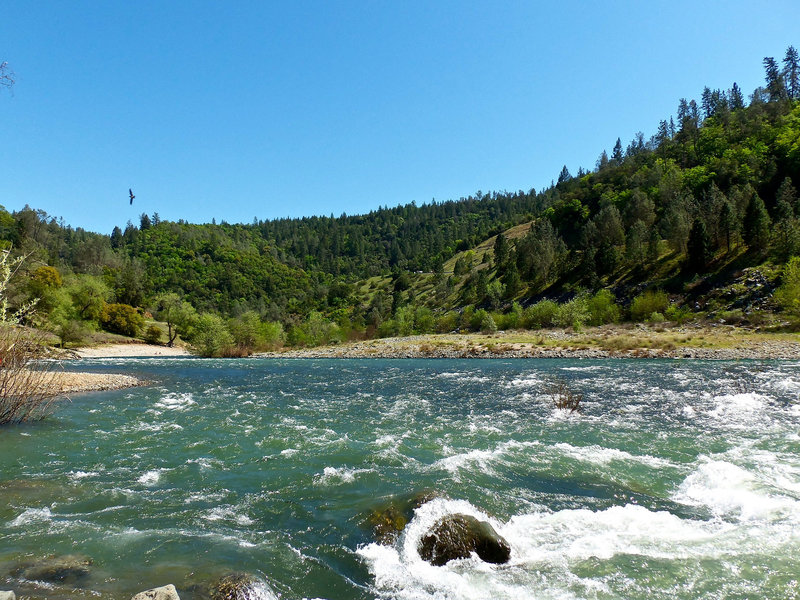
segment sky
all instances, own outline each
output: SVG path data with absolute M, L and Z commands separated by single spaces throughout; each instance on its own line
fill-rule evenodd
M 768 1 L 504 2 L 394 1 L 114 2 L 5 0 L 0 21 L 0 62 L 7 61 L 17 77 L 11 92 L 0 90 L 0 205 L 15 211 L 29 204 L 73 226 L 107 234 L 146 213 L 167 220 L 249 222 L 274 218 L 365 213 L 383 206 L 455 199 L 481 192 L 546 188 L 566 164 L 574 175 L 580 165 L 591 170 L 603 149 L 610 151 L 619 136 L 626 145 L 638 130 L 652 136 L 660 120 L 674 114 L 680 97 L 699 99 L 703 87 L 728 89 L 735 80 L 747 94 L 763 83 L 763 56 L 782 58 L 788 45 L 800 46 L 800 1 Z M 130 206 L 128 188 L 137 196 Z

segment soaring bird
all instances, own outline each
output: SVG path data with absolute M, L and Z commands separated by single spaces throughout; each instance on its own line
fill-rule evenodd
M 130 188 L 129 189 L 130 202 L 131 206 L 135 197 Z

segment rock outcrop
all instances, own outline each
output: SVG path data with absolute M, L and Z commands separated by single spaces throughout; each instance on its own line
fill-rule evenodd
M 489 523 L 468 515 L 454 514 L 440 519 L 421 539 L 418 546 L 420 557 L 436 566 L 441 566 L 452 560 L 469 558 L 474 551 L 482 561 L 497 564 L 507 563 L 510 558 L 511 549 L 507 541 L 496 532 Z

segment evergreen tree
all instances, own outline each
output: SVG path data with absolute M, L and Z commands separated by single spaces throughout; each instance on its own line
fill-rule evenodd
M 616 165 L 622 164 L 623 157 L 621 139 L 618 137 L 612 151 L 611 161 Z
M 786 98 L 786 88 L 783 76 L 776 60 L 772 57 L 765 57 L 763 60 L 765 70 L 766 88 L 769 95 L 769 101 L 774 102 Z
M 732 239 L 737 230 L 737 221 L 735 212 L 730 202 L 726 200 L 723 204 L 720 210 L 719 222 L 720 232 L 726 244 L 726 251 L 730 253 Z
M 597 170 L 600 171 L 606 168 L 609 163 L 609 159 L 606 150 L 603 150 L 600 156 L 597 161 L 596 166 Z
M 700 219 L 696 218 L 692 225 L 687 244 L 687 268 L 691 273 L 700 274 L 704 273 L 707 265 L 711 257 L 711 242 L 704 222 Z
M 497 235 L 494 246 L 494 256 L 495 268 L 499 274 L 503 272 L 507 265 L 510 251 L 510 246 L 505 236 L 502 232 Z
M 784 66 L 782 73 L 788 96 L 793 99 L 800 98 L 800 60 L 798 56 L 798 52 L 792 45 L 787 48 L 783 62 Z
M 111 234 L 110 238 L 110 242 L 111 248 L 115 249 L 119 248 L 123 241 L 123 237 L 122 230 L 117 226 L 115 226 Z
M 745 213 L 743 221 L 743 233 L 745 243 L 750 247 L 758 251 L 762 252 L 766 250 L 769 242 L 770 224 L 770 219 L 764 204 L 760 197 L 756 193 L 752 194 Z
M 558 184 L 563 183 L 568 181 L 572 179 L 572 176 L 569 171 L 566 165 L 564 165 L 559 175 L 558 180 Z
M 797 192 L 793 185 L 790 177 L 786 177 L 783 181 L 778 189 L 776 196 L 776 203 L 784 202 L 793 208 L 793 211 L 796 216 L 800 217 L 800 199 L 798 199 Z
M 740 88 L 739 88 L 738 84 L 734 82 L 732 87 L 728 94 L 729 98 L 730 106 L 731 110 L 736 110 L 744 108 L 744 98 Z

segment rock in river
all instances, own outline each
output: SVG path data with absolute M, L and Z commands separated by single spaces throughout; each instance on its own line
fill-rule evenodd
M 55 582 L 75 583 L 85 578 L 89 573 L 89 567 L 93 561 L 84 555 L 71 555 L 50 556 L 40 561 L 33 563 L 25 563 L 18 565 L 14 573 L 28 580 Z
M 130 600 L 181 600 L 174 585 L 168 583 L 168 585 L 147 590 L 137 594 Z
M 473 551 L 484 561 L 496 564 L 506 563 L 510 558 L 510 545 L 492 527 L 488 522 L 480 521 L 472 516 L 460 514 L 453 514 L 440 519 L 421 539 L 417 549 L 421 557 L 435 566 L 442 566 L 451 560 L 469 558 Z

